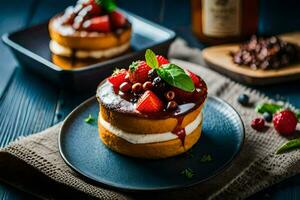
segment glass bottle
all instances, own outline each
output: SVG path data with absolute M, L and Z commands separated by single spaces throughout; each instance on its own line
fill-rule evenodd
M 230 42 L 239 41 L 257 32 L 258 24 L 258 8 L 259 0 L 191 0 L 192 10 L 192 25 L 193 31 L 199 39 L 205 43 L 210 44 L 217 44 Z

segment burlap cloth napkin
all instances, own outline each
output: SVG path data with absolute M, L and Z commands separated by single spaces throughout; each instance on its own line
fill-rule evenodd
M 61 123 L 41 132 L 25 138 L 20 138 L 1 150 L 0 153 L 0 179 L 5 182 L 23 190 L 45 199 L 85 199 L 89 198 L 112 199 L 243 199 L 263 189 L 288 177 L 299 173 L 300 169 L 300 151 L 295 151 L 280 155 L 274 155 L 276 148 L 287 140 L 276 133 L 269 123 L 270 128 L 263 133 L 259 133 L 255 131 L 249 126 L 251 119 L 257 116 L 253 108 L 240 106 L 236 100 L 238 95 L 242 93 L 248 93 L 252 103 L 268 101 L 268 99 L 254 90 L 249 89 L 226 78 L 221 75 L 201 66 L 177 60 L 172 60 L 182 66 L 188 66 L 192 70 L 198 72 L 205 80 L 208 85 L 210 95 L 214 95 L 223 99 L 229 103 L 238 111 L 241 116 L 245 126 L 246 132 L 245 142 L 240 153 L 229 168 L 216 177 L 202 184 L 186 189 L 162 192 L 140 193 L 128 193 L 110 189 L 104 186 L 96 185 L 84 179 L 69 168 L 64 162 L 60 156 L 58 150 L 57 138 Z M 199 50 L 188 48 L 182 40 L 178 40 L 171 46 L 170 56 L 183 59 L 187 59 L 194 62 L 202 63 Z

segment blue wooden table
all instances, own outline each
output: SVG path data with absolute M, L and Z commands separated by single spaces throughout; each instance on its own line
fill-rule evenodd
M 16 61 L 6 47 L 0 43 L 0 146 L 3 147 L 19 136 L 25 136 L 42 130 L 53 125 L 61 120 L 77 105 L 85 99 L 94 94 L 74 94 L 56 87 L 35 75 L 19 67 Z M 179 36 L 185 39 L 192 46 L 200 48 L 204 46 L 192 35 L 190 27 L 190 5 L 188 1 L 184 0 L 154 0 L 150 1 L 128 0 L 124 1 L 120 0 L 118 2 L 119 6 L 139 15 L 161 24 L 175 30 Z M 75 1 L 69 0 L 25 0 L 2 0 L 0 8 L 0 34 L 13 31 L 43 22 L 69 5 L 75 3 Z M 269 4 L 267 0 L 261 0 L 260 16 L 262 19 L 260 23 L 260 33 L 265 34 L 278 33 L 286 31 L 299 30 L 300 24 L 300 19 L 298 10 L 299 6 L 299 2 L 291 0 L 286 0 L 283 5 L 282 1 L 276 0 L 272 1 L 272 5 Z M 300 174 L 254 195 L 249 199 L 300 199 Z M 282 98 L 289 101 L 296 106 L 300 108 L 300 81 L 292 83 L 272 86 L 268 86 L 256 88 L 272 98 Z M 17 190 L 12 187 L 0 182 L 0 199 L 36 199 L 30 195 Z M 285 14 L 279 16 L 278 11 L 281 15 L 283 9 Z

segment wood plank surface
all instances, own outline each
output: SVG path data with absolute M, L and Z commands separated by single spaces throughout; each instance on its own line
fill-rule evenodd
M 26 26 L 28 22 L 28 18 L 30 17 L 31 7 L 33 0 L 28 0 L 25 4 L 19 0 L 11 0 L 8 4 L 8 2 L 3 5 L 3 1 L 1 7 L 5 7 L 5 9 L 1 9 L 0 16 L 1 20 L 0 21 L 0 35 L 8 32 L 15 31 Z M 16 60 L 14 59 L 12 55 L 2 42 L 0 42 L 0 51 L 1 49 L 0 58 L 1 62 L 0 63 L 0 99 L 10 79 L 17 64 Z M 16 16 L 16 12 L 12 12 L 13 9 L 19 13 Z
M 37 76 L 21 68 L 18 68 L 9 87 L 3 96 L 3 99 L 0 104 L 0 128 L 1 132 L 0 139 L 0 146 L 4 146 L 15 139 L 20 136 L 25 136 L 42 130 L 52 125 L 56 107 L 57 97 L 57 89 L 49 84 L 47 84 Z
M 7 114 L 7 109 L 14 110 L 9 106 L 5 106 L 8 102 L 8 98 L 3 97 L 4 94 L 11 94 L 11 92 L 7 93 L 9 89 L 8 85 L 12 82 L 14 77 L 18 76 L 17 73 L 14 74 L 17 64 L 16 60 L 2 42 L 0 42 L 0 61 L 1 59 L 0 66 L 0 113 L 1 117 L 0 118 L 1 122 L 0 129 L 0 142 L 1 146 L 5 145 L 9 140 L 13 139 L 18 136 L 12 133 L 13 122 L 15 122 L 15 116 L 11 113 L 9 113 L 10 118 L 3 115 L 5 111 Z M 0 18 L 1 16 L 0 25 L 0 35 L 26 27 L 30 18 L 32 9 L 33 2 L 35 1 L 29 0 L 25 2 L 18 0 L 10 0 L 8 3 L 8 1 L 3 4 L 3 0 L 1 3 L 1 7 Z M 0 183 L 0 199 L 34 199 L 33 197 L 23 192 L 17 190 L 12 187 L 7 185 L 3 183 Z M 9 118 L 13 121 L 8 122 Z M 6 126 L 7 128 L 2 127 Z M 27 130 L 24 131 L 27 133 Z

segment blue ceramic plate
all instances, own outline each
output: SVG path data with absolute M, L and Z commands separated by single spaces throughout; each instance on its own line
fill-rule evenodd
M 88 124 L 83 121 L 90 114 L 96 118 L 99 110 L 96 98 L 92 98 L 88 100 L 75 109 L 66 119 L 62 127 L 59 137 L 59 146 L 61 155 L 67 164 L 74 170 L 82 175 L 99 183 L 125 190 L 159 190 L 180 188 L 190 186 L 205 181 L 223 171 L 235 157 L 239 152 L 244 140 L 244 126 L 237 112 L 231 106 L 220 99 L 215 97 L 208 97 L 204 110 L 204 115 L 203 132 L 200 139 L 190 152 L 172 158 L 156 160 L 148 160 L 133 158 L 121 155 L 107 148 L 101 141 L 98 135 L 97 124 Z M 180 173 L 187 168 L 191 169 L 194 173 L 193 178 L 188 178 Z M 209 155 L 212 159 L 211 161 L 203 162 L 204 155 Z

